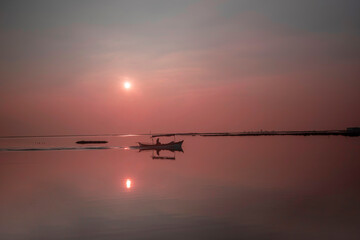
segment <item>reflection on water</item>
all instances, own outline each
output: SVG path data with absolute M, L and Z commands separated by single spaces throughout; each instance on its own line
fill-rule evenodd
M 126 188 L 129 189 L 131 188 L 132 182 L 130 179 L 126 179 Z
M 226 137 L 203 138 L 199 137 L 184 137 L 184 153 L 176 154 L 176 161 L 152 161 L 153 151 L 125 150 L 121 148 L 111 148 L 104 150 L 56 151 L 36 151 L 0 152 L 0 239 L 188 239 L 359 239 L 360 195 L 359 186 L 360 154 L 358 138 L 333 137 L 252 137 L 248 138 Z M 41 147 L 73 147 L 76 139 L 54 139 L 37 140 L 25 139 L 0 142 L 0 148 L 32 148 L 37 146 L 35 142 L 42 142 Z M 134 137 L 108 138 L 109 143 L 103 147 L 130 146 L 143 139 Z M 161 152 L 160 157 L 172 157 L 173 152 Z

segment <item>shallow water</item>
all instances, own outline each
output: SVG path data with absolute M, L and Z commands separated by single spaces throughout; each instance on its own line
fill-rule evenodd
M 127 149 L 138 141 L 148 141 L 148 136 L 115 137 L 103 136 L 95 139 L 110 141 L 100 149 L 83 149 L 90 147 L 75 145 L 76 141 L 91 138 L 44 138 L 0 139 L 0 239 L 359 239 L 360 209 L 360 138 L 337 137 L 184 137 L 183 153 L 161 151 L 160 156 L 175 157 L 176 160 L 154 160 L 155 152 Z

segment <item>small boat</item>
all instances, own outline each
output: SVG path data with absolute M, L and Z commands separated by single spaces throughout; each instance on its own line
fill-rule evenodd
M 84 140 L 79 141 L 75 142 L 78 144 L 105 144 L 109 142 L 106 141 L 100 141 L 88 140 L 90 141 Z
M 175 142 L 173 141 L 168 143 L 162 144 L 149 144 L 138 142 L 140 151 L 141 150 L 167 150 L 178 151 L 182 151 L 182 146 L 183 140 L 181 141 Z
M 166 157 L 162 156 L 152 156 L 152 159 L 155 160 L 176 160 L 175 157 L 168 157 L 164 156 Z

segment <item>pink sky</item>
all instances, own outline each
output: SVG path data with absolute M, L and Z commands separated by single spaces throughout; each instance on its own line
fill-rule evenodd
M 0 35 L 1 50 L 0 65 L 0 135 L 84 134 L 101 133 L 129 133 L 207 131 L 280 130 L 337 129 L 360 125 L 360 80 L 360 40 L 355 11 L 359 4 L 322 1 L 305 1 L 293 7 L 285 3 L 267 7 L 246 1 L 242 4 L 232 1 L 174 1 L 170 3 L 162 1 L 114 2 L 106 1 L 105 4 L 77 2 L 45 3 L 39 2 L 18 4 L 9 2 L 4 4 Z M 122 84 L 126 79 L 132 83 L 132 89 L 125 90 Z M 322 11 L 324 5 L 328 11 Z

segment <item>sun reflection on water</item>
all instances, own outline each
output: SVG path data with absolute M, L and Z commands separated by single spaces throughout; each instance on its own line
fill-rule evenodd
M 126 179 L 126 188 L 129 189 L 132 187 L 132 183 L 131 179 Z

